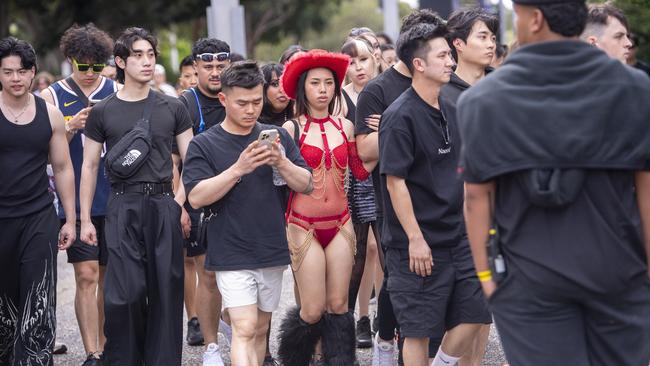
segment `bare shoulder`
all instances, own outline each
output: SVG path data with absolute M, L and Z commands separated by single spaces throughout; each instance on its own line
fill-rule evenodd
M 54 131 L 57 127 L 60 128 L 64 128 L 64 117 L 62 113 L 57 107 L 50 103 L 45 103 L 45 104 L 47 108 L 48 116 L 53 129 Z
M 347 119 L 348 118 L 340 117 L 339 119 L 341 122 L 342 127 L 348 139 L 352 139 L 354 136 L 354 123 Z
M 44 89 L 40 92 L 40 96 L 49 104 L 55 105 L 53 104 L 55 104 L 53 95 L 49 87 Z

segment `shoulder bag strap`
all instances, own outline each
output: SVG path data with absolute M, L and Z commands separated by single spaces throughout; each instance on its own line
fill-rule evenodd
M 145 103 L 142 119 L 144 123 L 146 123 L 149 132 L 151 135 L 151 127 L 150 120 L 154 103 L 155 99 L 155 93 L 154 91 L 150 89 L 146 100 Z
M 90 104 L 90 102 L 88 98 L 83 92 L 78 85 L 73 79 L 71 76 L 65 79 L 65 80 L 69 87 L 76 93 L 78 97 L 87 108 Z

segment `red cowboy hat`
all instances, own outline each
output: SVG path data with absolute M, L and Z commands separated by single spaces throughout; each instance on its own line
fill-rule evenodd
M 297 54 L 286 64 L 281 79 L 281 85 L 286 95 L 292 99 L 296 99 L 297 87 L 298 81 L 303 72 L 316 68 L 327 68 L 334 72 L 338 80 L 339 84 L 343 83 L 350 60 L 349 56 L 339 53 L 333 53 L 318 49 L 315 49 L 310 51 Z

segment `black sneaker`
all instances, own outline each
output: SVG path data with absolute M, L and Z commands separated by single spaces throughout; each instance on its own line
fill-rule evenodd
M 368 348 L 372 347 L 372 339 L 370 327 L 370 320 L 367 316 L 363 316 L 357 321 L 356 328 L 356 338 L 357 348 Z
M 67 352 L 67 347 L 65 344 L 61 343 L 55 343 L 55 345 L 53 349 L 53 354 L 57 355 L 64 354 Z
M 101 366 L 102 364 L 101 360 L 93 355 L 91 355 L 93 354 L 89 355 L 85 362 L 81 365 L 84 366 Z
M 187 323 L 187 333 L 186 340 L 188 345 L 193 346 L 199 346 L 204 344 L 204 338 L 201 332 L 199 322 L 197 318 L 193 316 Z
M 265 358 L 262 366 L 277 366 L 281 365 L 270 355 L 267 355 Z

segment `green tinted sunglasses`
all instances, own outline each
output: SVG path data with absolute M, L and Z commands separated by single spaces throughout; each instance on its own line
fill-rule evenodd
M 72 58 L 73 64 L 80 72 L 87 72 L 91 68 L 93 73 L 101 73 L 105 66 L 105 64 L 103 63 L 89 64 L 82 63 L 78 63 L 74 58 Z

